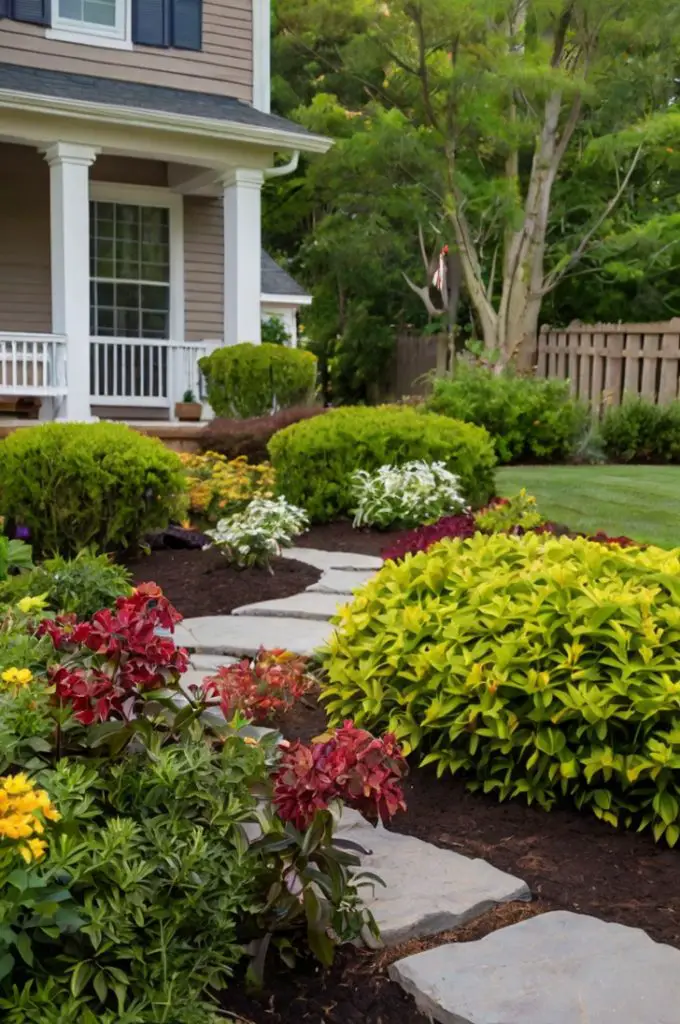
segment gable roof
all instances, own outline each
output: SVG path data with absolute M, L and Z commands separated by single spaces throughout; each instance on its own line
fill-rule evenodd
M 268 295 L 297 296 L 303 298 L 309 297 L 307 291 L 262 248 L 261 259 L 261 268 L 262 280 L 261 293 Z
M 91 104 L 94 111 L 106 106 L 114 111 L 118 108 L 194 120 L 199 124 L 207 121 L 227 125 L 236 125 L 294 136 L 290 145 L 321 153 L 330 147 L 331 141 L 309 131 L 300 125 L 279 116 L 262 112 L 245 102 L 232 97 L 101 77 L 5 63 L 0 63 L 0 107 L 4 93 L 16 100 L 16 94 L 50 98 L 54 103 Z

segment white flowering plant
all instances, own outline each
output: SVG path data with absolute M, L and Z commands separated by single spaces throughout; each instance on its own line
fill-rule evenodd
M 400 466 L 384 465 L 374 472 L 356 471 L 351 478 L 352 492 L 356 502 L 353 527 L 372 526 L 383 528 L 398 526 L 409 528 L 435 522 L 444 516 L 460 513 L 467 505 L 460 491 L 459 478 L 447 469 L 443 462 L 410 461 Z
M 255 567 L 269 567 L 272 558 L 279 556 L 283 548 L 291 546 L 294 539 L 309 528 L 309 521 L 305 511 L 287 502 L 283 497 L 272 499 L 257 498 L 251 501 L 244 511 L 219 521 L 215 528 L 205 532 L 231 563 L 238 568 Z

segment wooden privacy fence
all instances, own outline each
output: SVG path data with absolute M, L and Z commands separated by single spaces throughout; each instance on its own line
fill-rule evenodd
M 570 379 L 572 394 L 590 403 L 596 413 L 606 404 L 620 404 L 624 395 L 636 395 L 658 404 L 665 404 L 679 397 L 680 379 L 680 317 L 666 322 L 635 324 L 605 324 L 589 325 L 573 324 L 563 331 L 545 327 L 541 329 L 538 342 L 536 374 L 540 377 Z

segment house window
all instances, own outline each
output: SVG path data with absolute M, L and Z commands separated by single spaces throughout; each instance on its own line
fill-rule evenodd
M 166 207 L 99 201 L 92 201 L 90 205 L 91 323 L 90 329 L 92 336 L 102 336 L 157 339 L 170 339 L 171 278 L 170 269 L 170 210 Z
M 81 34 L 113 40 L 126 41 L 128 36 L 127 13 L 127 0 L 53 0 L 52 29 L 58 32 Z

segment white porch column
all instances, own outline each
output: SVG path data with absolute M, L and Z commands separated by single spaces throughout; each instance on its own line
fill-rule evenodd
M 230 170 L 222 179 L 224 186 L 224 339 L 226 346 L 243 342 L 261 343 L 261 192 L 264 176 L 262 170 L 239 168 Z
M 50 168 L 51 269 L 52 295 L 52 332 L 67 336 L 67 358 L 68 392 L 63 419 L 84 421 L 90 420 L 90 303 L 89 234 L 89 168 L 96 158 L 98 150 L 84 145 L 58 142 L 45 149 L 45 156 Z

